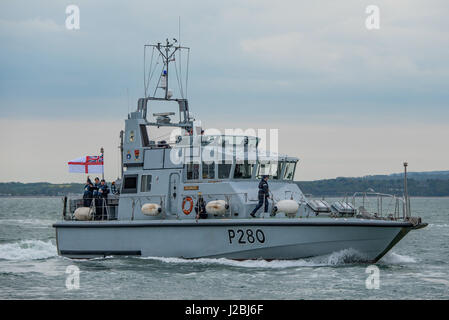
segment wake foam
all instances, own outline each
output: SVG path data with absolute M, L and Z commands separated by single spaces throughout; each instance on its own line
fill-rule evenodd
M 314 257 L 308 259 L 286 260 L 273 260 L 269 261 L 265 260 L 245 260 L 241 261 L 224 258 L 208 258 L 190 259 L 161 257 L 143 257 L 139 259 L 146 259 L 158 261 L 171 264 L 190 264 L 213 265 L 221 265 L 248 268 L 265 268 L 279 269 L 301 267 L 315 267 L 336 266 L 360 262 L 366 260 L 362 254 L 352 249 L 346 249 L 327 255 Z
M 445 228 L 449 227 L 449 224 L 443 224 L 445 223 L 441 224 L 435 224 L 431 223 L 430 225 L 429 223 L 429 227 Z
M 0 244 L 0 259 L 7 260 L 23 261 L 27 260 L 31 260 L 46 259 L 52 257 L 57 256 L 57 249 L 55 245 L 50 241 L 45 242 L 40 240 L 23 240 L 23 241 L 12 243 Z
M 46 227 L 51 226 L 55 221 L 53 220 L 47 219 L 0 219 L 0 225 L 14 225 L 21 226 L 26 225 L 40 227 Z
M 379 262 L 382 264 L 389 264 L 387 265 L 396 264 L 403 264 L 416 263 L 416 260 L 412 257 L 404 255 L 401 255 L 393 252 L 388 252 L 384 257 L 383 256 Z

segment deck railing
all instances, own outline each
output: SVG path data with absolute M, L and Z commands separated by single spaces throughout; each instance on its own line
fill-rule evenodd
M 105 220 L 113 220 L 117 219 L 118 198 L 110 198 L 106 199 L 102 198 L 84 198 L 80 197 L 75 199 L 69 199 L 66 195 L 63 199 L 63 220 L 75 220 L 74 214 L 76 210 L 81 207 L 89 207 L 92 213 L 92 220 L 96 220 L 100 221 Z
M 366 212 L 373 212 L 375 217 L 386 218 L 399 219 L 402 212 L 402 217 L 404 220 L 410 217 L 411 213 L 407 209 L 407 205 L 405 199 L 394 195 L 374 192 L 355 192 L 352 197 L 352 204 L 357 210 L 358 214 L 362 215 Z M 373 205 L 373 199 L 375 202 Z M 357 205 L 361 204 L 361 206 Z
M 343 202 L 350 203 L 356 209 L 354 216 L 369 218 L 376 218 L 397 220 L 401 218 L 405 220 L 410 218 L 410 212 L 404 198 L 393 195 L 373 192 L 357 192 L 350 196 L 344 197 Z M 119 198 L 115 196 L 106 200 L 101 198 L 84 199 L 80 197 L 73 199 L 63 198 L 63 220 L 75 220 L 74 214 L 76 210 L 81 207 L 85 207 L 89 203 L 93 215 L 92 220 L 113 220 L 118 218 L 118 204 Z M 177 216 L 182 215 L 179 199 L 172 200 L 166 195 L 127 195 L 122 200 L 128 199 L 131 204 L 131 220 L 134 220 L 136 212 L 141 210 L 142 206 L 146 203 L 156 203 L 160 205 L 163 210 L 159 217 L 163 219 L 169 214 Z M 179 198 L 191 197 L 196 205 L 200 195 L 207 202 L 214 200 L 225 200 L 228 205 L 226 212 L 222 217 L 232 217 L 238 205 L 247 205 L 254 204 L 257 200 L 256 198 L 252 199 L 247 192 L 232 192 L 228 193 L 201 193 L 201 195 L 196 193 L 183 193 L 179 194 Z M 287 191 L 283 195 L 285 199 L 297 198 L 295 192 Z M 300 205 L 307 204 L 306 199 L 302 198 L 298 201 Z M 277 199 L 280 195 L 274 198 L 271 194 L 271 202 L 276 202 L 283 199 Z M 169 207 L 173 204 L 174 208 Z

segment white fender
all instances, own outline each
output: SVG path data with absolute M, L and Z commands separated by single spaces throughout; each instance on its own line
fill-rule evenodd
M 162 210 L 161 206 L 159 204 L 151 203 L 147 203 L 143 205 L 141 209 L 142 213 L 143 214 L 149 216 L 156 216 L 160 214 Z
M 206 212 L 210 214 L 220 215 L 224 215 L 229 207 L 225 200 L 215 200 L 207 203 L 206 208 Z
M 92 215 L 93 211 L 90 207 L 80 207 L 75 210 L 74 215 L 77 220 L 85 221 L 90 220 L 92 219 Z
M 278 201 L 273 208 L 275 213 L 282 212 L 288 215 L 291 215 L 296 214 L 299 208 L 299 204 L 296 201 L 292 200 L 280 200 L 282 201 Z

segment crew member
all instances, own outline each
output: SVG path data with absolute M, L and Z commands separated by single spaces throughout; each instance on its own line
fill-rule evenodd
M 250 215 L 254 218 L 257 211 L 258 210 L 265 204 L 264 209 L 264 213 L 268 212 L 268 200 L 269 196 L 268 177 L 267 175 L 263 175 L 258 187 L 259 188 L 258 195 L 258 200 L 259 200 L 258 204 L 255 208 L 251 213 Z
M 84 187 L 83 199 L 83 203 L 84 207 L 90 207 L 91 203 L 92 203 L 93 193 L 93 185 L 88 175 L 86 183 Z
M 118 194 L 118 191 L 116 187 L 115 181 L 114 180 L 111 184 L 111 193 L 114 194 Z
M 98 189 L 98 199 L 100 203 L 101 211 L 101 220 L 105 220 L 107 217 L 106 211 L 107 201 L 108 195 L 110 191 L 104 179 L 102 179 L 100 185 Z
M 99 196 L 98 192 L 100 185 L 100 180 L 97 176 L 94 180 L 95 182 L 93 186 L 93 196 L 94 198 L 98 198 Z
M 197 203 L 195 207 L 196 217 L 196 219 L 206 219 L 208 216 L 208 214 L 207 214 L 204 200 L 200 192 Z

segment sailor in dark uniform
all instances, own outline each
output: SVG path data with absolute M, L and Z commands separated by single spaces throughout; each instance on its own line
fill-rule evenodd
M 268 177 L 267 175 L 264 175 L 261 180 L 258 187 L 259 188 L 258 195 L 258 200 L 259 200 L 258 204 L 255 208 L 251 213 L 250 215 L 254 218 L 257 211 L 258 210 L 265 204 L 264 209 L 264 213 L 268 212 L 268 200 L 269 196 Z
M 105 220 L 107 217 L 106 210 L 108 194 L 110 193 L 110 191 L 104 179 L 102 179 L 101 182 L 100 186 L 98 188 L 98 197 L 100 202 L 101 214 L 101 220 Z
M 97 176 L 94 180 L 95 182 L 92 189 L 93 189 L 93 196 L 94 198 L 98 198 L 99 196 L 98 192 L 100 185 L 100 180 Z
M 84 187 L 83 199 L 83 203 L 84 207 L 90 207 L 92 201 L 93 195 L 93 185 L 89 177 L 88 176 L 86 183 Z
M 197 203 L 196 207 L 195 205 L 196 219 L 206 219 L 208 216 L 208 214 L 207 214 L 204 200 L 200 192 L 199 197 Z
M 114 180 L 111 184 L 111 193 L 114 194 L 118 194 L 118 191 Z
M 100 217 L 100 212 L 101 202 L 99 198 L 99 192 L 98 192 L 100 185 L 100 181 L 98 177 L 97 176 L 94 180 L 94 183 L 92 187 L 93 200 L 95 205 L 95 219 L 98 219 L 99 215 Z

